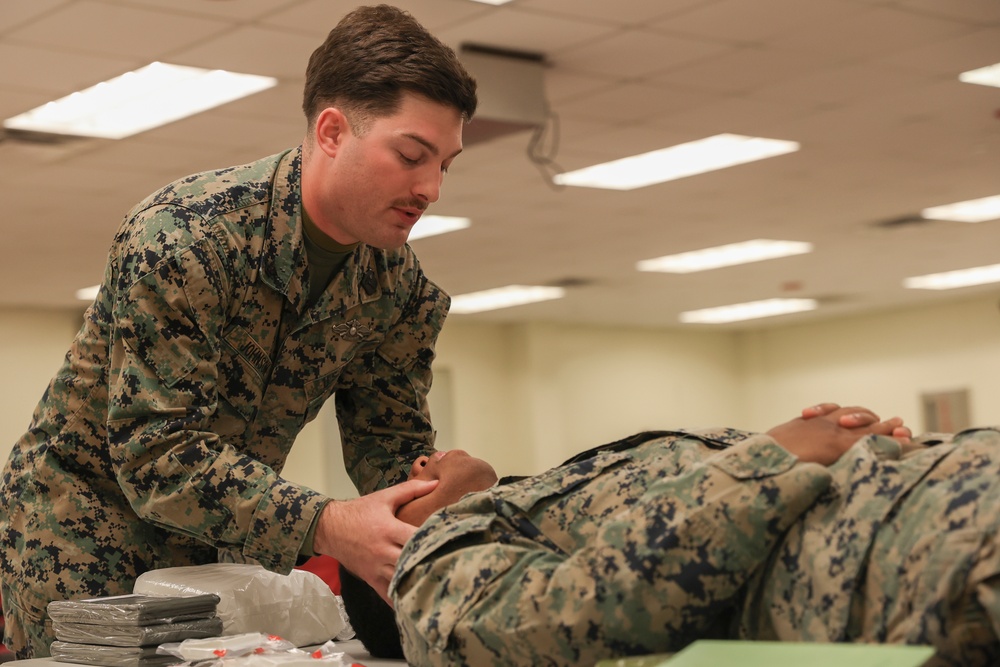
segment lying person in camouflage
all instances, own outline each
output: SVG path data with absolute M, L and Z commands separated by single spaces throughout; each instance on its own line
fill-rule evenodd
M 879 423 L 866 413 L 829 406 L 760 435 L 731 430 L 642 434 L 585 453 L 541 475 L 494 486 L 492 467 L 456 451 L 417 460 L 410 477 L 441 479 L 435 492 L 400 508 L 399 518 L 423 525 L 405 546 L 390 588 L 406 658 L 412 665 L 591 665 L 604 658 L 676 651 L 698 638 L 885 642 L 933 645 L 938 653 L 930 665 L 1000 665 L 1000 431 L 989 429 L 967 431 L 951 438 L 925 436 L 912 442 L 890 423 Z M 394 630 L 391 612 L 382 628 L 356 609 L 379 601 L 351 600 L 350 582 L 343 577 L 345 605 L 363 641 Z M 856 414 L 855 429 L 840 428 L 833 420 Z

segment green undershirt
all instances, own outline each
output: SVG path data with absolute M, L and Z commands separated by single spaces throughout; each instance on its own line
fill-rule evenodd
M 339 243 L 319 229 L 303 208 L 302 212 L 303 228 L 303 236 L 309 269 L 309 289 L 307 303 L 310 307 L 314 305 L 329 285 L 334 276 L 341 270 L 348 258 L 354 251 L 360 243 L 345 245 Z
M 319 229 L 303 207 L 302 211 L 303 229 L 303 236 L 309 270 L 309 288 L 307 303 L 310 308 L 318 301 L 334 277 L 343 267 L 349 257 L 361 243 L 345 245 L 339 243 Z M 313 546 L 318 520 L 324 509 L 325 503 L 317 513 L 300 547 L 300 556 L 316 556 Z

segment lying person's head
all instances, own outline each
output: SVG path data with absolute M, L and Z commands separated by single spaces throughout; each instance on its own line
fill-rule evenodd
M 498 477 L 490 464 L 461 450 L 437 451 L 429 456 L 422 456 L 414 461 L 409 476 L 410 480 L 438 480 L 438 485 L 429 493 L 400 506 L 396 512 L 398 519 L 418 527 L 433 513 L 455 502 L 468 493 L 485 490 L 496 484 Z M 340 565 L 341 594 L 347 614 L 358 638 L 374 658 L 404 658 L 392 608 L 366 583 Z
M 497 474 L 491 465 L 485 461 L 472 456 L 462 450 L 437 451 L 429 456 L 421 456 L 413 462 L 409 476 L 409 480 L 438 480 L 437 486 L 429 493 L 402 505 L 398 508 L 396 515 L 400 520 L 415 526 L 420 526 L 430 515 L 446 506 L 458 501 L 464 495 L 492 487 L 498 480 Z

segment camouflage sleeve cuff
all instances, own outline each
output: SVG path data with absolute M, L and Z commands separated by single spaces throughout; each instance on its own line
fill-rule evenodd
M 756 434 L 729 448 L 710 457 L 709 463 L 736 479 L 758 479 L 784 473 L 799 463 L 799 459 L 782 447 L 768 435 Z
M 309 527 L 308 531 L 300 546 L 299 555 L 306 557 L 312 557 L 318 555 L 315 551 L 314 546 L 315 535 L 320 517 L 325 506 L 329 503 L 331 499 L 326 499 L 318 508 Z
M 281 573 L 288 573 L 295 566 L 304 542 L 320 511 L 330 499 L 306 487 L 279 479 L 272 486 L 257 506 L 243 551 L 243 555 L 256 560 L 267 569 Z

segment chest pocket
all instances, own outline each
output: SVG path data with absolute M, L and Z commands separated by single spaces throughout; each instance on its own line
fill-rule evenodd
M 356 341 L 331 340 L 328 344 L 328 353 L 319 377 L 306 382 L 304 387 L 306 403 L 306 421 L 311 420 L 331 395 L 339 389 L 351 387 L 368 387 L 372 386 L 371 358 L 380 344 L 380 339 Z

